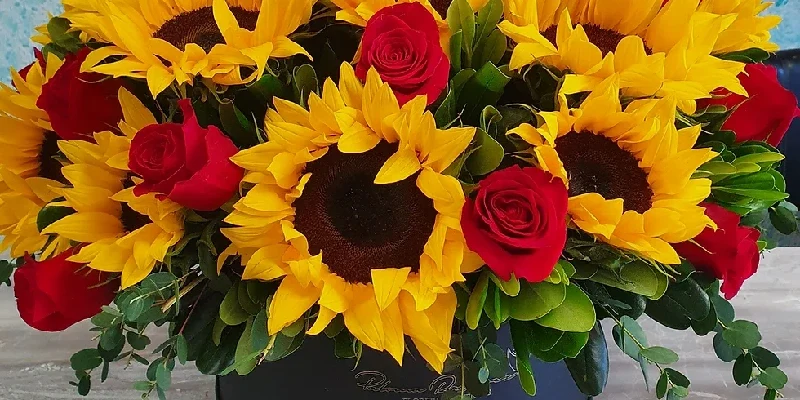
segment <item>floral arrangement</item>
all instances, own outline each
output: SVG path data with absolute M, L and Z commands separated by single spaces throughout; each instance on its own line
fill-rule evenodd
M 385 352 L 402 364 L 407 353 L 419 354 L 436 372 L 462 376 L 459 390 L 446 393 L 445 400 L 487 396 L 492 378 L 504 377 L 512 366 L 527 394 L 537 393 L 530 357 L 549 362 L 565 361 L 578 387 L 589 396 L 601 393 L 608 378 L 608 350 L 601 319 L 623 352 L 641 365 L 646 380 L 649 365 L 657 366 L 656 398 L 686 398 L 691 380 L 671 367 L 679 354 L 649 342 L 637 319 L 645 315 L 669 328 L 714 336 L 714 350 L 723 362 L 732 362 L 736 384 L 765 386 L 765 399 L 775 399 L 788 380 L 776 355 L 762 346 L 757 324 L 738 319 L 729 301 L 757 269 L 761 252 L 772 246 L 762 233 L 768 224 L 787 235 L 797 230 L 796 207 L 787 201 L 777 145 L 799 112 L 795 97 L 778 83 L 775 68 L 762 64 L 776 49 L 768 33 L 780 20 L 762 13 L 771 4 L 756 0 L 63 0 L 64 12 L 37 30 L 36 62 L 11 75 L 11 85 L 0 84 L 0 233 L 12 260 L 1 263 L 0 281 L 13 282 L 21 317 L 36 330 L 59 331 L 90 317 L 97 344 L 72 356 L 77 392 L 87 395 L 94 379 L 106 380 L 113 361 L 148 364 L 147 374 L 135 387 L 165 399 L 175 364 L 193 361 L 204 375 L 247 374 L 260 364 L 290 356 L 308 335 L 327 335 L 339 357 L 358 359 L 363 351 Z M 152 325 L 168 329 L 168 340 L 154 347 L 144 331 Z M 515 361 L 497 343 L 497 330 L 510 328 Z

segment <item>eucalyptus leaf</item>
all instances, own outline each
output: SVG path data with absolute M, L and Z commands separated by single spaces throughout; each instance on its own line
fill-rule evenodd
M 726 342 L 733 346 L 745 349 L 752 349 L 757 347 L 762 338 L 757 325 L 753 322 L 741 320 L 737 320 L 727 325 L 725 329 L 723 330 L 722 335 Z
M 598 321 L 594 328 L 590 331 L 588 341 L 576 357 L 565 360 L 567 366 L 573 379 L 576 383 L 581 392 L 589 396 L 597 396 L 601 394 L 605 387 L 608 381 L 609 369 L 609 358 L 607 345 L 602 327 Z
M 574 285 L 569 285 L 566 289 L 566 296 L 562 304 L 544 316 L 536 320 L 537 323 L 543 326 L 570 332 L 589 332 L 593 327 L 596 320 L 596 316 L 594 306 L 588 296 L 578 287 Z
M 547 282 L 532 284 L 522 280 L 519 294 L 511 299 L 510 306 L 510 314 L 511 318 L 522 321 L 532 321 L 542 317 L 558 307 L 564 302 L 567 295 L 567 289 L 566 285 L 546 283 Z

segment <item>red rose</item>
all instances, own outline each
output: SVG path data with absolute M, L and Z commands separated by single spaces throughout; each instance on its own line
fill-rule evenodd
M 56 72 L 54 76 L 43 85 L 41 94 L 37 102 L 37 106 L 48 114 L 53 130 L 61 139 L 70 140 L 79 139 L 93 141 L 92 135 L 96 132 L 114 130 L 123 116 L 121 106 L 118 97 L 118 92 L 122 84 L 122 80 L 113 78 L 97 73 L 80 73 L 80 67 L 90 52 L 90 48 L 84 48 L 76 54 L 67 54 L 63 64 Z
M 757 242 L 760 233 L 756 228 L 740 226 L 740 217 L 735 213 L 715 204 L 704 202 L 705 212 L 716 224 L 718 229 L 707 228 L 691 241 L 675 244 L 674 247 L 681 256 L 693 264 L 696 269 L 707 273 L 723 281 L 721 289 L 727 299 L 731 299 L 738 293 L 744 281 L 756 273 L 760 258 Z
M 370 67 L 374 67 L 384 81 L 390 85 L 401 105 L 420 95 L 426 95 L 429 105 L 436 101 L 447 85 L 450 67 L 450 63 L 441 46 L 438 25 L 431 12 L 419 3 L 402 3 L 390 7 L 386 7 L 377 12 L 368 22 L 361 43 L 360 59 L 356 67 L 356 74 L 360 79 L 364 80 Z
M 48 260 L 39 262 L 26 255 L 24 264 L 14 272 L 14 290 L 20 315 L 27 324 L 40 331 L 62 331 L 75 324 L 99 313 L 102 306 L 107 305 L 113 300 L 119 284 L 110 279 L 110 274 L 90 269 L 84 265 L 67 261 L 78 249 L 74 248 Z
M 566 242 L 567 230 L 566 221 L 568 202 L 568 193 L 563 183 L 546 172 L 534 167 L 522 168 L 515 166 L 493 172 L 480 182 L 475 200 L 467 199 L 462 216 L 462 228 L 468 247 L 477 253 L 501 279 L 508 280 L 513 274 L 530 282 L 540 282 L 548 277 L 559 260 Z
M 229 159 L 239 151 L 233 142 L 216 127 L 210 126 L 206 129 L 200 127 L 189 99 L 179 100 L 179 105 L 183 112 L 184 120 L 183 124 L 169 123 L 147 126 L 137 133 L 132 141 L 129 156 L 129 169 L 145 181 L 135 186 L 134 193 L 138 196 L 153 192 L 158 193 L 171 200 L 188 208 L 200 211 L 213 211 L 225 204 L 236 192 L 243 177 L 244 171 Z
M 794 118 L 800 117 L 800 111 L 797 99 L 794 94 L 782 86 L 777 79 L 777 71 L 775 67 L 762 64 L 747 64 L 745 72 L 739 75 L 739 80 L 751 96 L 747 97 L 731 93 L 724 89 L 719 89 L 714 92 L 715 98 L 703 100 L 697 104 L 702 108 L 712 105 L 723 105 L 729 109 L 735 109 L 728 120 L 723 125 L 723 129 L 735 132 L 737 141 L 764 141 L 774 146 L 779 144 L 788 130 Z

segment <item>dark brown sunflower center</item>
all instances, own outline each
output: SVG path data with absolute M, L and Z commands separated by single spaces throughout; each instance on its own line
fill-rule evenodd
M 447 16 L 447 11 L 452 2 L 452 0 L 431 0 L 431 4 L 435 10 L 439 13 L 442 18 L 446 18 Z
M 415 271 L 419 270 L 420 257 L 431 234 L 437 213 L 433 206 L 433 202 L 416 187 L 416 175 L 394 184 L 384 185 L 373 184 L 378 172 L 388 158 L 397 151 L 397 146 L 383 142 L 374 149 L 362 154 L 342 154 L 335 145 L 322 158 L 307 165 L 306 172 L 313 174 L 304 189 L 302 196 L 293 203 L 296 210 L 295 223 L 296 229 L 305 235 L 309 242 L 311 254 L 322 254 L 322 259 L 334 273 L 351 283 L 371 283 L 371 270 L 410 267 Z
M 224 39 L 218 27 L 214 17 L 212 7 L 205 7 L 177 15 L 164 23 L 152 36 L 165 40 L 182 51 L 188 43 L 195 43 L 208 52 L 217 44 L 224 43 Z M 255 11 L 249 11 L 240 7 L 232 7 L 231 10 L 239 23 L 240 27 L 254 31 L 259 12 Z
M 571 197 L 587 193 L 598 193 L 607 199 L 623 198 L 625 210 L 631 210 L 643 213 L 651 208 L 653 193 L 647 180 L 647 174 L 639 167 L 637 159 L 629 152 L 621 148 L 609 138 L 587 132 L 572 132 L 556 140 L 556 148 L 567 172 L 569 177 L 569 193 Z
M 38 176 L 63 183 L 68 183 L 65 178 L 61 170 L 62 166 L 61 162 L 58 159 L 59 151 L 58 142 L 59 138 L 55 132 L 50 131 L 46 131 L 44 136 L 39 154 L 40 167 Z
M 582 26 L 590 42 L 600 49 L 603 55 L 616 51 L 618 44 L 627 36 L 616 31 L 607 29 L 591 24 L 586 24 Z M 553 25 L 543 32 L 543 36 L 548 39 L 551 43 L 556 44 L 557 33 L 558 25 Z M 652 51 L 646 47 L 646 51 L 649 55 Z
M 121 205 L 122 210 L 120 219 L 126 232 L 132 232 L 141 228 L 151 222 L 150 218 L 132 209 L 128 204 L 123 202 Z M 123 187 L 127 189 L 134 186 L 132 179 L 128 178 L 123 183 Z

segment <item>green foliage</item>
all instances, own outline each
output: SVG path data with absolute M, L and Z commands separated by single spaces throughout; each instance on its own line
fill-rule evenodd
M 601 394 L 608 381 L 609 367 L 608 349 L 602 327 L 598 321 L 590 332 L 587 344 L 581 350 L 577 357 L 573 358 L 569 358 L 565 360 L 567 366 L 572 376 L 581 392 L 589 396 L 597 396 Z
M 711 200 L 743 216 L 768 209 L 787 198 L 785 178 L 777 169 L 778 165 L 784 158 L 775 148 L 765 142 L 734 142 L 735 136 L 722 133 L 704 136 L 702 146 L 709 147 L 720 154 L 717 157 L 700 167 L 694 176 L 708 178 L 713 182 Z
M 11 287 L 11 277 L 18 266 L 16 261 L 0 260 L 0 285 L 5 284 Z
M 83 45 L 79 37 L 79 32 L 73 30 L 69 20 L 59 17 L 54 17 L 47 23 L 47 31 L 52 41 L 41 49 L 46 58 L 50 52 L 62 59 L 68 53 L 77 52 Z
M 250 147 L 259 143 L 259 136 L 256 125 L 253 118 L 249 118 L 230 100 L 223 100 L 219 105 L 219 115 L 224 132 L 229 135 L 236 144 L 241 147 Z
M 76 213 L 73 209 L 68 207 L 52 206 L 44 206 L 39 212 L 37 218 L 37 228 L 39 232 L 41 232 L 50 225 L 58 221 L 67 216 Z
M 446 19 L 451 31 L 450 49 L 451 67 L 456 73 L 464 68 L 478 69 L 488 63 L 497 65 L 504 59 L 508 46 L 508 41 L 505 35 L 496 27 L 503 16 L 503 4 L 501 0 L 490 0 L 476 15 L 467 0 L 454 0 L 448 9 Z
M 760 48 L 751 48 L 749 49 L 715 55 L 720 59 L 727 60 L 736 61 L 744 63 L 761 63 L 765 61 L 770 57 L 770 53 Z
M 711 303 L 708 295 L 699 284 L 692 279 L 687 279 L 682 282 L 672 284 L 664 295 L 660 299 L 649 301 L 646 310 L 647 314 L 656 321 L 667 327 L 673 329 L 684 330 L 692 326 L 692 321 L 701 321 L 705 319 L 711 311 Z

